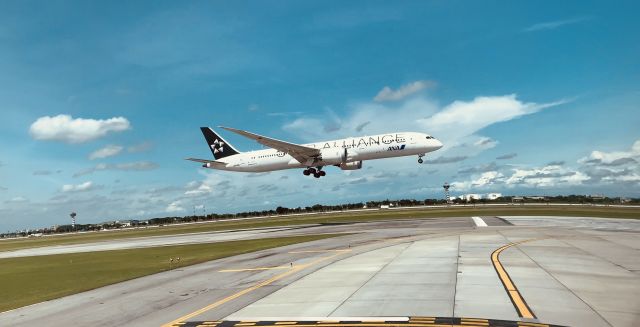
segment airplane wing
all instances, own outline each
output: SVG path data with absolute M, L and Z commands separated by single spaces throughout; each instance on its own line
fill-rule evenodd
M 319 149 L 309 147 L 287 142 L 263 136 L 249 132 L 228 127 L 218 126 L 221 128 L 241 135 L 254 140 L 259 143 L 290 155 L 302 164 L 306 163 L 313 159 L 317 158 L 321 154 Z

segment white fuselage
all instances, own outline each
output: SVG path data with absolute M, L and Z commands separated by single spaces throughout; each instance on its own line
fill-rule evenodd
M 368 160 L 424 154 L 442 148 L 442 143 L 427 134 L 410 132 L 392 133 L 342 139 L 338 140 L 305 144 L 304 146 L 320 149 L 322 153 L 321 157 L 314 161 L 301 163 L 288 154 L 274 149 L 266 149 L 241 153 L 216 160 L 226 165 L 220 165 L 210 166 L 209 168 L 232 171 L 247 172 L 262 172 L 289 169 L 334 165 L 344 163 L 351 163 Z

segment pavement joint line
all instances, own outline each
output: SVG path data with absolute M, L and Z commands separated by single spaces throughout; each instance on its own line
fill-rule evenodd
M 537 318 L 526 302 L 521 294 L 513 282 L 508 273 L 500 261 L 499 256 L 503 251 L 511 247 L 519 245 L 528 242 L 540 240 L 543 238 L 536 238 L 515 242 L 513 242 L 500 247 L 491 254 L 491 260 L 495 270 L 505 289 L 520 318 L 537 319 Z
M 298 266 L 291 267 L 293 266 L 277 266 L 275 267 L 266 267 L 246 268 L 230 269 L 218 270 L 218 272 L 224 272 L 222 273 L 231 272 L 237 272 L 252 271 L 273 270 L 278 270 L 291 269 Z
M 327 251 L 335 253 L 327 257 L 322 257 L 312 262 L 303 265 L 299 265 L 293 269 L 287 271 L 252 286 L 213 303 L 207 306 L 162 325 L 162 327 L 168 327 L 181 326 L 187 323 L 185 321 L 230 301 L 242 296 L 255 290 L 268 285 L 278 280 L 288 276 L 307 267 L 350 251 L 352 249 L 345 249 L 341 250 L 322 250 L 326 253 Z M 384 244 L 391 242 L 395 242 L 393 245 L 383 246 L 375 249 L 385 248 L 404 243 L 408 243 L 413 241 L 397 242 L 401 240 L 412 239 L 414 241 L 427 239 L 440 238 L 452 236 L 458 233 L 452 233 L 420 235 L 405 236 L 397 238 L 389 239 L 378 242 Z M 372 244 L 366 244 L 361 247 L 368 247 Z M 334 326 L 330 324 L 324 324 L 321 326 Z M 362 251 L 363 254 L 374 250 Z M 411 325 L 402 324 L 406 327 Z M 452 326 L 450 324 L 442 326 Z M 315 254 L 320 252 L 311 252 Z M 341 324 L 338 327 L 346 325 Z M 309 250 L 312 251 L 320 251 L 318 250 Z
M 178 323 L 183 322 L 191 318 L 201 314 L 225 303 L 235 299 L 253 291 L 273 283 L 296 272 L 300 271 L 307 267 L 311 266 L 340 255 L 345 252 L 337 252 L 332 255 L 320 258 L 305 265 L 301 265 L 268 279 L 255 285 L 233 294 L 211 304 L 205 307 L 183 316 L 163 325 L 163 327 L 172 326 Z
M 352 250 L 348 249 L 337 249 L 335 250 L 309 250 L 291 251 L 287 253 L 292 254 L 311 253 L 318 253 L 337 252 L 349 252 Z

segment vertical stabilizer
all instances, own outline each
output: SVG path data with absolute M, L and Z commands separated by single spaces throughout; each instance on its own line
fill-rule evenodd
M 240 153 L 230 144 L 209 127 L 201 127 L 201 130 L 211 150 L 213 155 L 216 160 L 233 155 Z

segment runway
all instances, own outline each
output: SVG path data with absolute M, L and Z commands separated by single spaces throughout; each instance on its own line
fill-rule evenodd
M 279 326 L 395 326 L 399 327 L 458 326 L 640 326 L 640 223 L 630 219 L 515 217 L 460 217 L 429 219 L 395 220 L 364 223 L 304 226 L 300 228 L 266 231 L 242 231 L 256 237 L 349 232 L 354 234 L 231 257 L 173 270 L 22 308 L 0 314 L 0 325 L 29 326 L 45 324 L 49 326 L 89 325 L 96 326 L 192 326 L 204 325 L 224 327 Z

